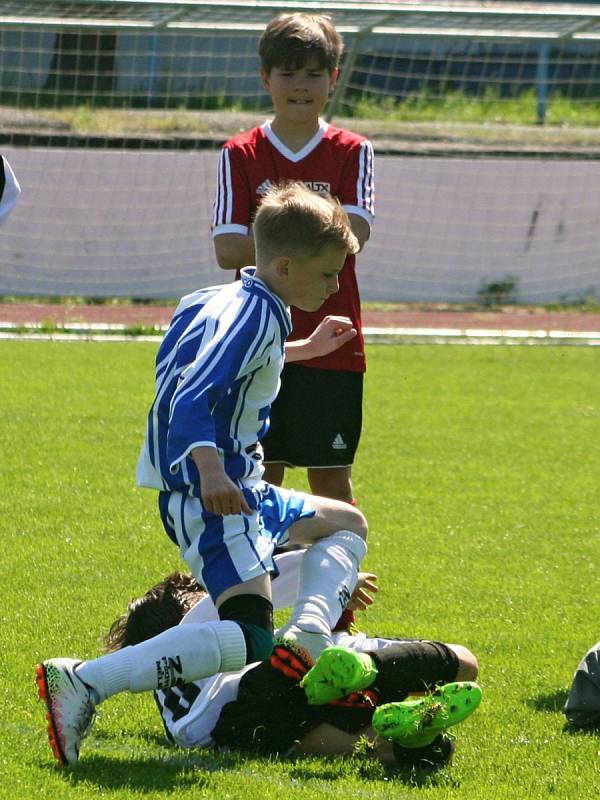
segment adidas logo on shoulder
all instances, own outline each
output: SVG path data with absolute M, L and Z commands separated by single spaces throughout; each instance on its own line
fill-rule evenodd
M 334 438 L 332 444 L 332 449 L 340 450 L 347 449 L 347 445 L 344 440 L 341 434 L 338 433 Z

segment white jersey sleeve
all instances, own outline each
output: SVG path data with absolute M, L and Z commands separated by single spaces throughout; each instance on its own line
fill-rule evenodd
M 175 685 L 166 691 L 158 690 L 154 694 L 168 738 L 182 748 L 196 747 L 208 747 L 213 745 L 211 734 L 219 718 L 223 705 L 237 699 L 239 684 L 242 677 L 253 665 L 248 665 L 238 672 L 221 673 L 215 676 L 180 686 Z

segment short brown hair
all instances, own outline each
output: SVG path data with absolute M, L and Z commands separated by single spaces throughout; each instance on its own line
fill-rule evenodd
M 178 625 L 184 615 L 206 594 L 191 574 L 177 572 L 172 574 L 146 592 L 143 596 L 132 601 L 129 605 L 126 612 L 114 622 L 104 640 L 105 650 L 113 652 L 149 639 L 169 628 Z
M 299 258 L 315 257 L 325 246 L 332 245 L 345 249 L 350 255 L 359 251 L 359 243 L 352 231 L 348 216 L 339 203 L 328 194 L 319 194 L 309 189 L 301 181 L 290 181 L 272 187 L 263 198 L 253 224 L 253 230 L 258 262 L 265 262 L 282 255 Z
M 274 67 L 282 67 L 295 70 L 303 68 L 313 58 L 321 68 L 326 68 L 330 74 L 338 67 L 343 51 L 343 41 L 328 16 L 297 13 L 289 14 L 281 14 L 269 23 L 260 40 L 259 49 L 262 70 L 269 74 Z

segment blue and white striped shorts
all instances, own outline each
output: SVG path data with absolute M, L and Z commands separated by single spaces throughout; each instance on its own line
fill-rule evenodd
M 260 481 L 253 489 L 243 489 L 246 500 L 254 512 L 251 516 L 241 515 L 218 516 L 205 511 L 200 499 L 176 491 L 159 493 L 159 509 L 164 528 L 173 542 L 177 544 L 190 570 L 200 584 L 204 586 L 214 600 L 230 587 L 274 571 L 273 550 L 289 540 L 289 527 L 297 520 L 314 516 L 315 510 L 310 506 L 307 495 L 278 487 Z

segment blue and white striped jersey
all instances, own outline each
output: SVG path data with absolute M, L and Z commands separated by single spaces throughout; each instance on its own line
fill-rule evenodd
M 200 290 L 183 298 L 176 310 L 159 350 L 156 361 L 156 395 L 148 416 L 147 435 L 138 461 L 137 479 L 138 485 L 161 490 L 176 490 L 200 496 L 198 471 L 189 454 L 196 446 L 213 446 L 217 448 L 227 474 L 233 480 L 259 475 L 262 466 L 254 447 L 268 429 L 270 408 L 279 388 L 285 341 L 291 330 L 291 320 L 288 308 L 254 273 L 254 268 L 244 268 L 237 282 Z

